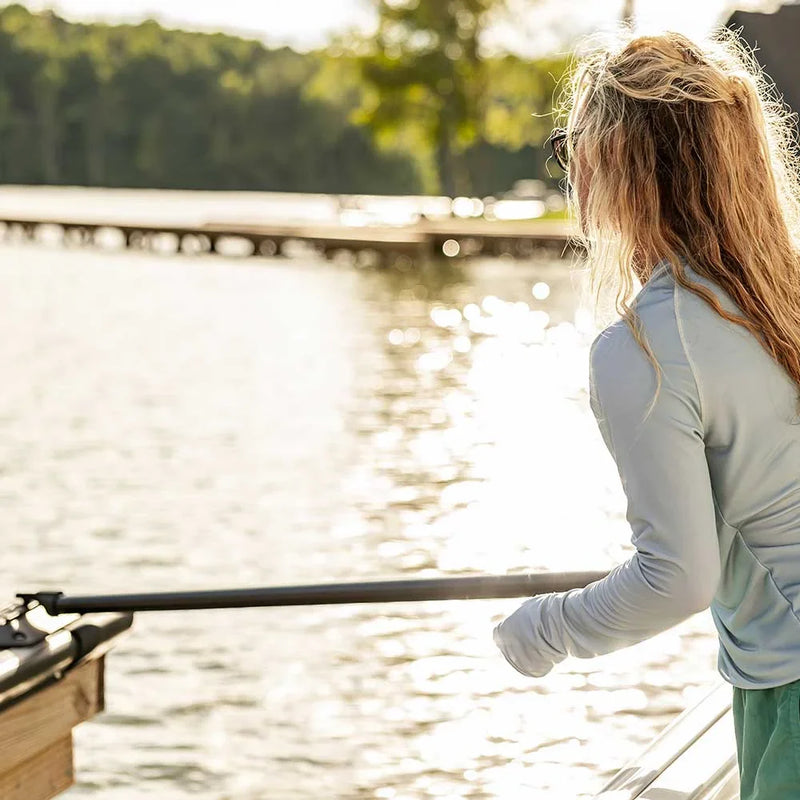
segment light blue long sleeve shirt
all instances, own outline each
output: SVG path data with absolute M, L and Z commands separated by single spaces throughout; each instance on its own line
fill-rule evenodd
M 635 554 L 601 580 L 584 588 L 532 598 L 494 629 L 494 639 L 506 659 L 521 673 L 539 678 L 567 656 L 592 657 L 634 644 L 671 627 L 709 607 L 719 635 L 718 671 L 727 682 L 741 688 L 769 688 L 800 679 L 800 419 L 796 414 L 797 385 L 748 330 L 722 318 L 703 300 L 676 283 L 668 262 L 661 261 L 634 300 L 646 337 L 663 371 L 657 402 L 645 420 L 656 388 L 656 372 L 622 318 L 596 336 L 590 350 L 590 404 L 602 436 L 617 466 L 625 495 Z M 742 313 L 728 294 L 685 264 L 687 276 L 712 290 L 728 312 Z

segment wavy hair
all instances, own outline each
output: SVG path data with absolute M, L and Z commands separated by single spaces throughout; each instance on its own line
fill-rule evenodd
M 640 320 L 630 302 L 635 291 L 634 278 L 644 284 L 657 262 L 667 259 L 676 281 L 708 303 L 720 316 L 749 330 L 800 388 L 800 168 L 796 148 L 795 120 L 737 32 L 717 26 L 700 45 L 677 32 L 635 36 L 628 27 L 614 31 L 616 42 L 578 58 L 570 74 L 561 111 L 566 120 L 568 150 L 591 175 L 582 208 L 579 195 L 572 191 L 570 201 L 583 233 L 578 238 L 588 253 L 590 288 L 597 301 L 609 278 L 616 289 L 615 310 L 624 318 L 657 371 L 656 399 L 661 383 L 660 368 L 644 336 Z M 729 294 L 745 316 L 725 312 L 711 290 L 687 278 L 681 259 Z M 572 183 L 580 190 L 580 172 Z

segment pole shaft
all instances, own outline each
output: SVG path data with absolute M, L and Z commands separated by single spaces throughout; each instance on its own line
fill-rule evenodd
M 174 610 L 372 603 L 382 603 L 469 599 L 491 599 L 525 597 L 583 587 L 604 577 L 606 572 L 581 572 L 543 573 L 495 576 L 491 575 L 461 577 L 253 588 L 222 590 L 124 594 L 100 596 L 66 596 L 58 591 L 19 595 L 25 598 L 38 600 L 50 614 L 70 613 Z

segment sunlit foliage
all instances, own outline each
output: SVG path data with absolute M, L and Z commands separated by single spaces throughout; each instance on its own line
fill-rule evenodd
M 0 181 L 6 183 L 350 193 L 498 192 L 518 178 L 544 177 L 540 147 L 550 122 L 530 115 L 547 113 L 563 63 L 526 62 L 513 56 L 484 58 L 479 51 L 478 34 L 495 0 L 427 0 L 421 3 L 384 3 L 385 23 L 374 42 L 352 41 L 309 53 L 267 48 L 262 43 L 232 36 L 167 30 L 152 20 L 134 26 L 68 23 L 52 12 L 32 13 L 18 4 L 0 9 Z

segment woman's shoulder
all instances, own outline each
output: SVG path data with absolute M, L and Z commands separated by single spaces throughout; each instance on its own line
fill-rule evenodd
M 649 342 L 654 338 L 660 339 L 678 334 L 674 297 L 675 291 L 674 283 L 667 271 L 651 278 L 638 294 L 630 306 L 635 315 L 632 319 L 643 337 Z M 590 355 L 599 359 L 620 356 L 641 349 L 629 322 L 625 318 L 620 317 L 604 328 L 596 335 L 591 344 Z
M 669 342 L 679 341 L 687 326 L 698 321 L 702 324 L 708 319 L 718 324 L 724 320 L 704 299 L 678 281 L 669 262 L 665 260 L 656 264 L 650 277 L 632 301 L 631 306 L 642 334 L 656 344 L 665 339 Z M 600 355 L 630 348 L 637 343 L 630 326 L 624 318 L 619 318 L 599 332 L 592 343 L 590 352 Z M 684 274 L 689 282 L 709 290 L 716 297 L 723 308 L 734 313 L 741 313 L 736 304 L 720 286 L 700 273 L 686 260 L 681 258 Z
M 660 263 L 631 305 L 641 338 L 647 343 L 660 365 L 678 364 L 687 361 L 681 308 L 676 296 L 682 287 L 678 286 L 670 269 Z M 630 381 L 639 380 L 649 386 L 653 373 L 652 364 L 626 319 L 620 317 L 598 333 L 590 345 L 590 363 L 593 375 L 605 376 L 608 381 Z
M 650 374 L 652 370 L 646 354 L 634 336 L 627 322 L 623 319 L 618 319 L 599 332 L 591 344 L 589 353 L 590 383 L 594 386 L 603 388 L 604 393 L 620 391 L 634 392 L 639 387 L 647 388 L 650 384 Z M 643 331 L 648 341 L 652 338 Z

